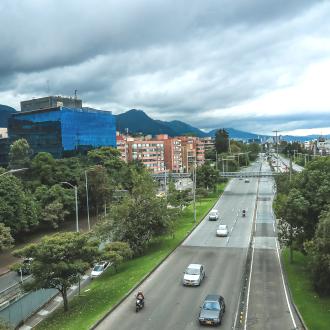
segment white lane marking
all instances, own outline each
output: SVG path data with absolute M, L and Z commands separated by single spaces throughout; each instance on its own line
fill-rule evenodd
M 273 231 L 275 234 L 275 222 L 273 222 Z
M 247 328 L 247 322 L 248 308 L 249 304 L 250 290 L 251 281 L 253 266 L 254 251 L 255 237 L 253 240 L 252 253 L 251 264 L 249 278 L 248 290 L 247 295 L 247 299 L 246 310 L 245 317 L 244 330 L 248 329 Z
M 276 238 L 275 237 L 276 248 L 278 259 L 279 264 L 280 266 L 282 281 L 285 294 L 286 299 L 290 314 L 294 327 L 295 330 L 297 328 L 292 311 L 288 296 L 287 289 L 285 283 L 282 267 L 280 259 L 279 250 L 279 248 L 278 243 Z

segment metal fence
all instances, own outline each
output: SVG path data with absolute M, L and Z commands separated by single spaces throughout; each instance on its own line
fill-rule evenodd
M 58 293 L 58 290 L 54 289 L 40 289 L 40 290 L 28 293 L 22 296 L 17 300 L 1 310 L 0 311 L 0 318 L 4 320 L 14 327 L 16 327 L 44 305 L 46 303 Z

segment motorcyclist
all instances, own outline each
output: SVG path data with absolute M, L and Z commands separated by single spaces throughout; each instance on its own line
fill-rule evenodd
M 244 218 L 246 214 L 246 210 L 244 208 L 242 211 L 242 215 Z
M 136 299 L 141 301 L 141 304 L 144 304 L 144 296 L 142 292 L 143 291 L 139 291 L 137 294 Z

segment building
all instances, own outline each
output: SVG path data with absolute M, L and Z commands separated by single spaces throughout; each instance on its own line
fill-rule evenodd
M 142 162 L 146 167 L 149 170 L 153 173 L 160 173 L 165 171 L 164 150 L 165 149 L 164 145 L 165 145 L 164 141 L 156 140 L 157 139 L 149 140 L 135 139 L 132 141 L 127 141 L 128 149 L 128 160 L 138 160 Z
M 24 101 L 20 102 L 21 110 L 23 112 L 24 112 L 47 109 L 52 108 L 60 107 L 60 106 L 68 108 L 82 108 L 82 100 L 75 98 L 70 97 L 54 96 L 48 96 L 46 97 L 38 98 Z
M 103 146 L 107 146 L 116 147 L 116 131 L 115 118 L 110 111 L 104 111 L 92 109 L 72 108 L 61 106 L 41 110 L 23 111 L 12 115 L 8 122 L 8 135 L 10 144 L 16 140 L 24 137 L 28 142 L 32 149 L 34 154 L 41 152 L 49 152 L 56 158 L 61 158 L 64 156 L 70 156 L 78 151 L 84 151 Z
M 190 172 L 193 168 L 195 162 L 197 166 L 200 166 L 204 164 L 205 160 L 205 151 L 203 141 L 196 137 L 191 137 L 182 136 L 177 138 L 180 139 L 182 148 L 182 165 L 185 172 Z
M 171 172 L 182 172 L 183 168 L 182 167 L 182 155 L 181 140 L 178 138 L 169 138 L 167 134 L 159 134 L 161 135 L 156 135 L 155 139 L 159 141 L 164 141 L 164 158 L 166 169 L 167 170 Z
M 203 138 L 181 136 L 177 137 L 170 137 L 166 134 L 160 134 L 155 136 L 154 138 L 148 135 L 143 137 L 138 137 L 134 138 L 127 135 L 122 135 L 117 132 L 117 147 L 121 154 L 121 159 L 126 161 L 139 160 L 153 173 L 158 173 L 166 171 L 177 173 L 191 171 L 195 163 L 199 166 L 205 163 L 205 150 Z
M 0 128 L 0 139 L 7 138 L 8 136 L 8 132 L 7 128 Z
M 212 137 L 203 137 L 205 138 L 200 138 L 200 140 L 204 145 L 204 149 L 205 153 L 207 151 L 214 150 L 215 148 L 215 139 Z
M 326 138 L 322 136 L 317 139 L 317 149 L 318 153 L 322 155 L 326 155 L 330 154 L 330 139 L 326 139 Z

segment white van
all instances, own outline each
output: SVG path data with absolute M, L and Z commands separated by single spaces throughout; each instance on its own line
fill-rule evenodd
M 210 211 L 209 216 L 209 220 L 218 220 L 219 216 L 218 210 L 214 209 Z

